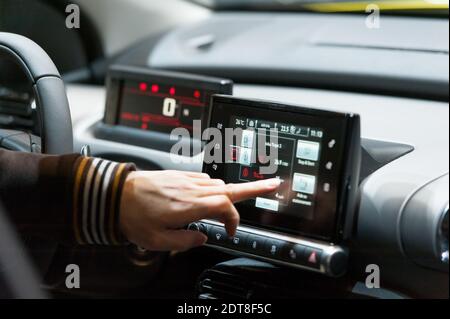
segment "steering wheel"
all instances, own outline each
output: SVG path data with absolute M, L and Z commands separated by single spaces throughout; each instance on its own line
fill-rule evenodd
M 43 153 L 50 154 L 61 154 L 73 152 L 73 139 L 72 126 L 69 105 L 65 90 L 64 84 L 56 67 L 45 51 L 33 41 L 22 36 L 14 34 L 0 32 L 0 58 L 8 58 L 19 65 L 27 77 L 34 93 L 35 97 L 41 135 L 41 149 Z M 3 136 L 0 136 L 0 140 L 3 141 L 0 147 L 9 149 L 23 151 L 21 143 L 4 142 L 14 136 L 19 135 L 17 132 L 3 131 Z
M 0 58 L 7 58 L 18 64 L 25 74 L 34 93 L 41 135 L 40 140 L 30 134 L 7 130 L 0 130 L 0 148 L 16 151 L 40 152 L 48 154 L 64 154 L 73 152 L 73 140 L 72 125 L 68 101 L 63 81 L 56 67 L 48 55 L 41 47 L 31 40 L 19 35 L 0 32 Z M 39 290 L 39 285 L 30 262 L 23 254 L 24 250 L 14 234 L 13 229 L 5 219 L 4 213 L 0 210 L 0 283 L 7 283 L 13 297 L 26 298 L 42 297 L 44 295 Z M 14 261 L 13 271 L 7 265 Z M 4 266 L 4 275 L 2 279 L 2 266 Z

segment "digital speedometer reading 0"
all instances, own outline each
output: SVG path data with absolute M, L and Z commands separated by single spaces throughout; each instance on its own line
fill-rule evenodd
M 212 92 L 193 88 L 170 85 L 162 83 L 153 83 L 134 81 L 127 81 L 123 84 L 121 106 L 118 124 L 145 130 L 150 130 L 168 133 L 175 127 L 183 127 L 192 132 L 193 120 L 203 120 L 206 115 L 205 109 L 207 108 Z

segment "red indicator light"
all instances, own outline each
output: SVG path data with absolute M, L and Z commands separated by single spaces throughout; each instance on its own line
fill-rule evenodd
M 143 130 L 147 130 L 148 128 L 148 124 L 147 123 L 143 123 L 141 126 L 141 127 Z
M 237 150 L 236 148 L 232 148 L 231 153 L 231 157 L 232 161 L 236 161 L 237 159 Z
M 317 253 L 315 252 L 313 252 L 310 256 L 308 260 L 308 262 L 312 264 L 316 264 L 317 262 Z
M 140 83 L 139 86 L 140 91 L 144 92 L 147 91 L 148 87 L 147 83 Z
M 154 93 L 158 93 L 159 91 L 159 86 L 155 84 L 153 86 L 152 84 L 151 91 Z
M 170 95 L 174 96 L 176 94 L 176 90 L 175 87 L 171 87 L 169 92 L 170 94 Z
M 265 176 L 261 174 L 260 174 L 257 172 L 253 172 L 253 177 L 256 179 L 260 180 L 265 179 Z
M 201 97 L 201 92 L 197 90 L 194 92 L 194 96 L 197 100 L 198 99 Z

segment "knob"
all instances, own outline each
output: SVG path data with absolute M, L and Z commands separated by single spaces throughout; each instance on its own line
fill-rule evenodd
M 339 250 L 332 254 L 331 254 L 328 260 L 328 274 L 334 277 L 340 277 L 344 275 L 347 269 L 348 261 L 348 255 L 345 251 L 341 250 Z
M 190 224 L 189 224 L 187 229 L 191 231 L 198 231 L 198 232 L 200 231 L 200 227 L 199 223 L 192 223 Z
M 201 232 L 206 235 L 207 235 L 207 226 L 201 223 L 195 222 L 188 225 L 187 230 L 192 231 Z

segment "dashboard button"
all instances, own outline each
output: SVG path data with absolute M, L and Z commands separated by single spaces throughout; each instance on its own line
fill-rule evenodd
M 296 244 L 287 244 L 283 250 L 282 255 L 282 259 L 290 263 L 301 264 L 304 259 L 306 248 L 307 247 L 302 245 Z
M 228 235 L 226 231 L 223 227 L 213 226 L 210 230 L 208 234 L 208 243 L 221 246 L 227 246 L 227 245 L 229 239 Z
M 187 230 L 192 231 L 200 231 L 200 228 L 199 223 L 192 223 L 188 225 Z
M 247 237 L 248 239 L 248 234 L 243 232 L 238 231 L 234 237 L 229 238 L 228 245 L 232 248 L 240 249 L 245 248 L 246 242 Z
M 263 254 L 264 248 L 264 244 L 266 240 L 264 237 L 255 235 L 249 235 L 247 238 L 246 245 L 246 249 L 249 253 L 257 255 L 259 255 Z
M 285 241 L 268 239 L 265 243 L 264 246 L 264 254 L 269 257 L 272 258 L 281 258 L 283 247 L 285 247 L 286 243 L 284 242 Z
M 320 269 L 322 256 L 323 254 L 322 250 L 307 247 L 305 251 L 305 257 L 304 261 L 306 266 L 317 269 Z
M 278 212 L 279 208 L 279 201 L 267 199 L 265 198 L 257 197 L 255 206 L 258 208 L 264 209 L 272 211 Z
M 335 139 L 333 139 L 329 141 L 328 145 L 329 149 L 334 149 L 337 143 Z
M 292 186 L 293 191 L 308 194 L 313 194 L 315 193 L 316 185 L 316 177 L 311 175 L 307 175 L 298 173 L 295 173 L 294 175 L 293 184 L 293 188 Z

